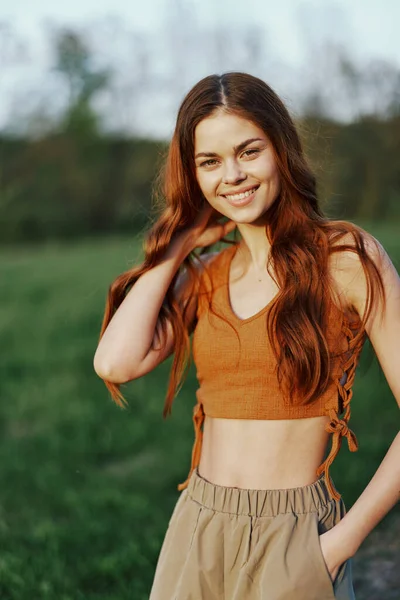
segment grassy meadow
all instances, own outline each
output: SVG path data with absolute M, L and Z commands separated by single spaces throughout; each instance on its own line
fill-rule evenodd
M 193 440 L 191 416 L 196 386 L 194 367 L 175 402 L 172 418 L 163 421 L 162 412 L 169 371 L 170 360 L 145 377 L 123 387 L 130 406 L 126 411 L 113 404 L 103 383 L 95 375 L 92 365 L 108 285 L 117 274 L 131 266 L 140 257 L 140 245 L 134 239 L 110 238 L 65 245 L 50 245 L 2 250 L 0 336 L 2 346 L 0 424 L 2 436 L 0 482 L 0 599 L 5 600 L 147 600 L 159 550 L 167 524 L 178 495 L 176 485 L 187 477 Z M 400 412 L 377 364 L 366 345 L 356 379 L 351 424 L 359 439 L 360 451 L 351 455 L 344 444 L 331 472 L 349 508 L 370 479 L 398 430 Z M 353 562 L 357 600 L 400 600 L 400 579 L 394 565 L 400 553 L 400 519 L 397 507 L 366 540 Z M 400 250 L 398 227 L 368 227 L 384 245 L 399 270 Z

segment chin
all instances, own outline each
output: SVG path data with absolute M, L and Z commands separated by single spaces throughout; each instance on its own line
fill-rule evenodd
M 266 221 L 265 214 L 269 207 L 268 207 L 263 210 L 251 210 L 249 206 L 249 210 L 245 211 L 246 210 L 239 211 L 229 216 L 232 220 L 239 224 L 261 224 Z

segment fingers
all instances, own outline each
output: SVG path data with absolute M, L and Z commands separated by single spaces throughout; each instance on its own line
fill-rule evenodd
M 224 235 L 231 232 L 235 229 L 237 225 L 234 221 L 231 220 L 224 224 Z

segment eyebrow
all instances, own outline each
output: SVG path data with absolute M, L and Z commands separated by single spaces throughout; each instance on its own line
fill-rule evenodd
M 247 145 L 256 141 L 264 141 L 263 139 L 259 138 L 250 138 L 233 147 L 234 152 L 237 153 L 244 149 Z M 195 159 L 199 157 L 214 157 L 218 156 L 218 154 L 213 152 L 201 152 L 195 155 Z

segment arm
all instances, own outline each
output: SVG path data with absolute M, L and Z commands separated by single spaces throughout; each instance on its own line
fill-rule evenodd
M 139 377 L 150 371 L 169 356 L 172 350 L 173 342 L 172 328 L 168 322 L 166 339 L 161 340 L 157 325 L 159 312 L 171 282 L 182 262 L 192 249 L 189 243 L 182 237 L 178 237 L 172 242 L 160 263 L 139 277 L 113 316 L 99 343 L 94 358 L 94 367 L 97 374 L 102 378 L 115 383 L 123 383 Z M 184 296 L 186 278 L 181 278 L 177 287 L 176 293 Z M 196 307 L 192 298 L 188 315 L 188 321 L 194 319 Z M 157 345 L 157 349 L 153 349 L 153 341 L 156 336 L 161 343 Z M 191 323 L 187 322 L 189 328 Z
M 324 553 L 328 567 L 332 574 L 346 560 L 354 554 L 367 536 L 397 502 L 400 498 L 400 432 L 395 438 L 382 462 L 368 485 L 353 506 L 336 526 L 321 536 L 321 545 L 324 545 Z M 368 246 L 371 257 L 379 267 L 382 276 L 387 298 L 386 311 L 378 301 L 366 325 L 366 330 L 390 388 L 400 408 L 400 366 L 399 362 L 400 350 L 400 278 L 383 247 L 379 253 L 374 245 Z M 361 315 L 365 306 L 367 289 L 363 271 L 355 254 L 349 253 L 342 265 L 341 285 L 348 299 Z
M 159 312 L 173 278 L 185 257 L 195 248 L 209 246 L 217 242 L 235 228 L 235 224 L 231 221 L 221 223 L 217 221 L 219 215 L 208 204 L 199 213 L 193 225 L 186 231 L 178 235 L 170 244 L 161 262 L 138 278 L 111 319 L 98 345 L 94 359 L 94 369 L 101 378 L 116 384 L 124 383 L 144 375 L 152 370 L 172 353 L 174 345 L 172 325 L 167 321 L 167 331 L 164 337 L 159 326 Z M 185 325 L 191 330 L 196 315 L 197 298 L 191 297 L 187 294 L 189 279 L 184 271 L 178 277 L 174 292 L 177 302 L 188 304 Z

